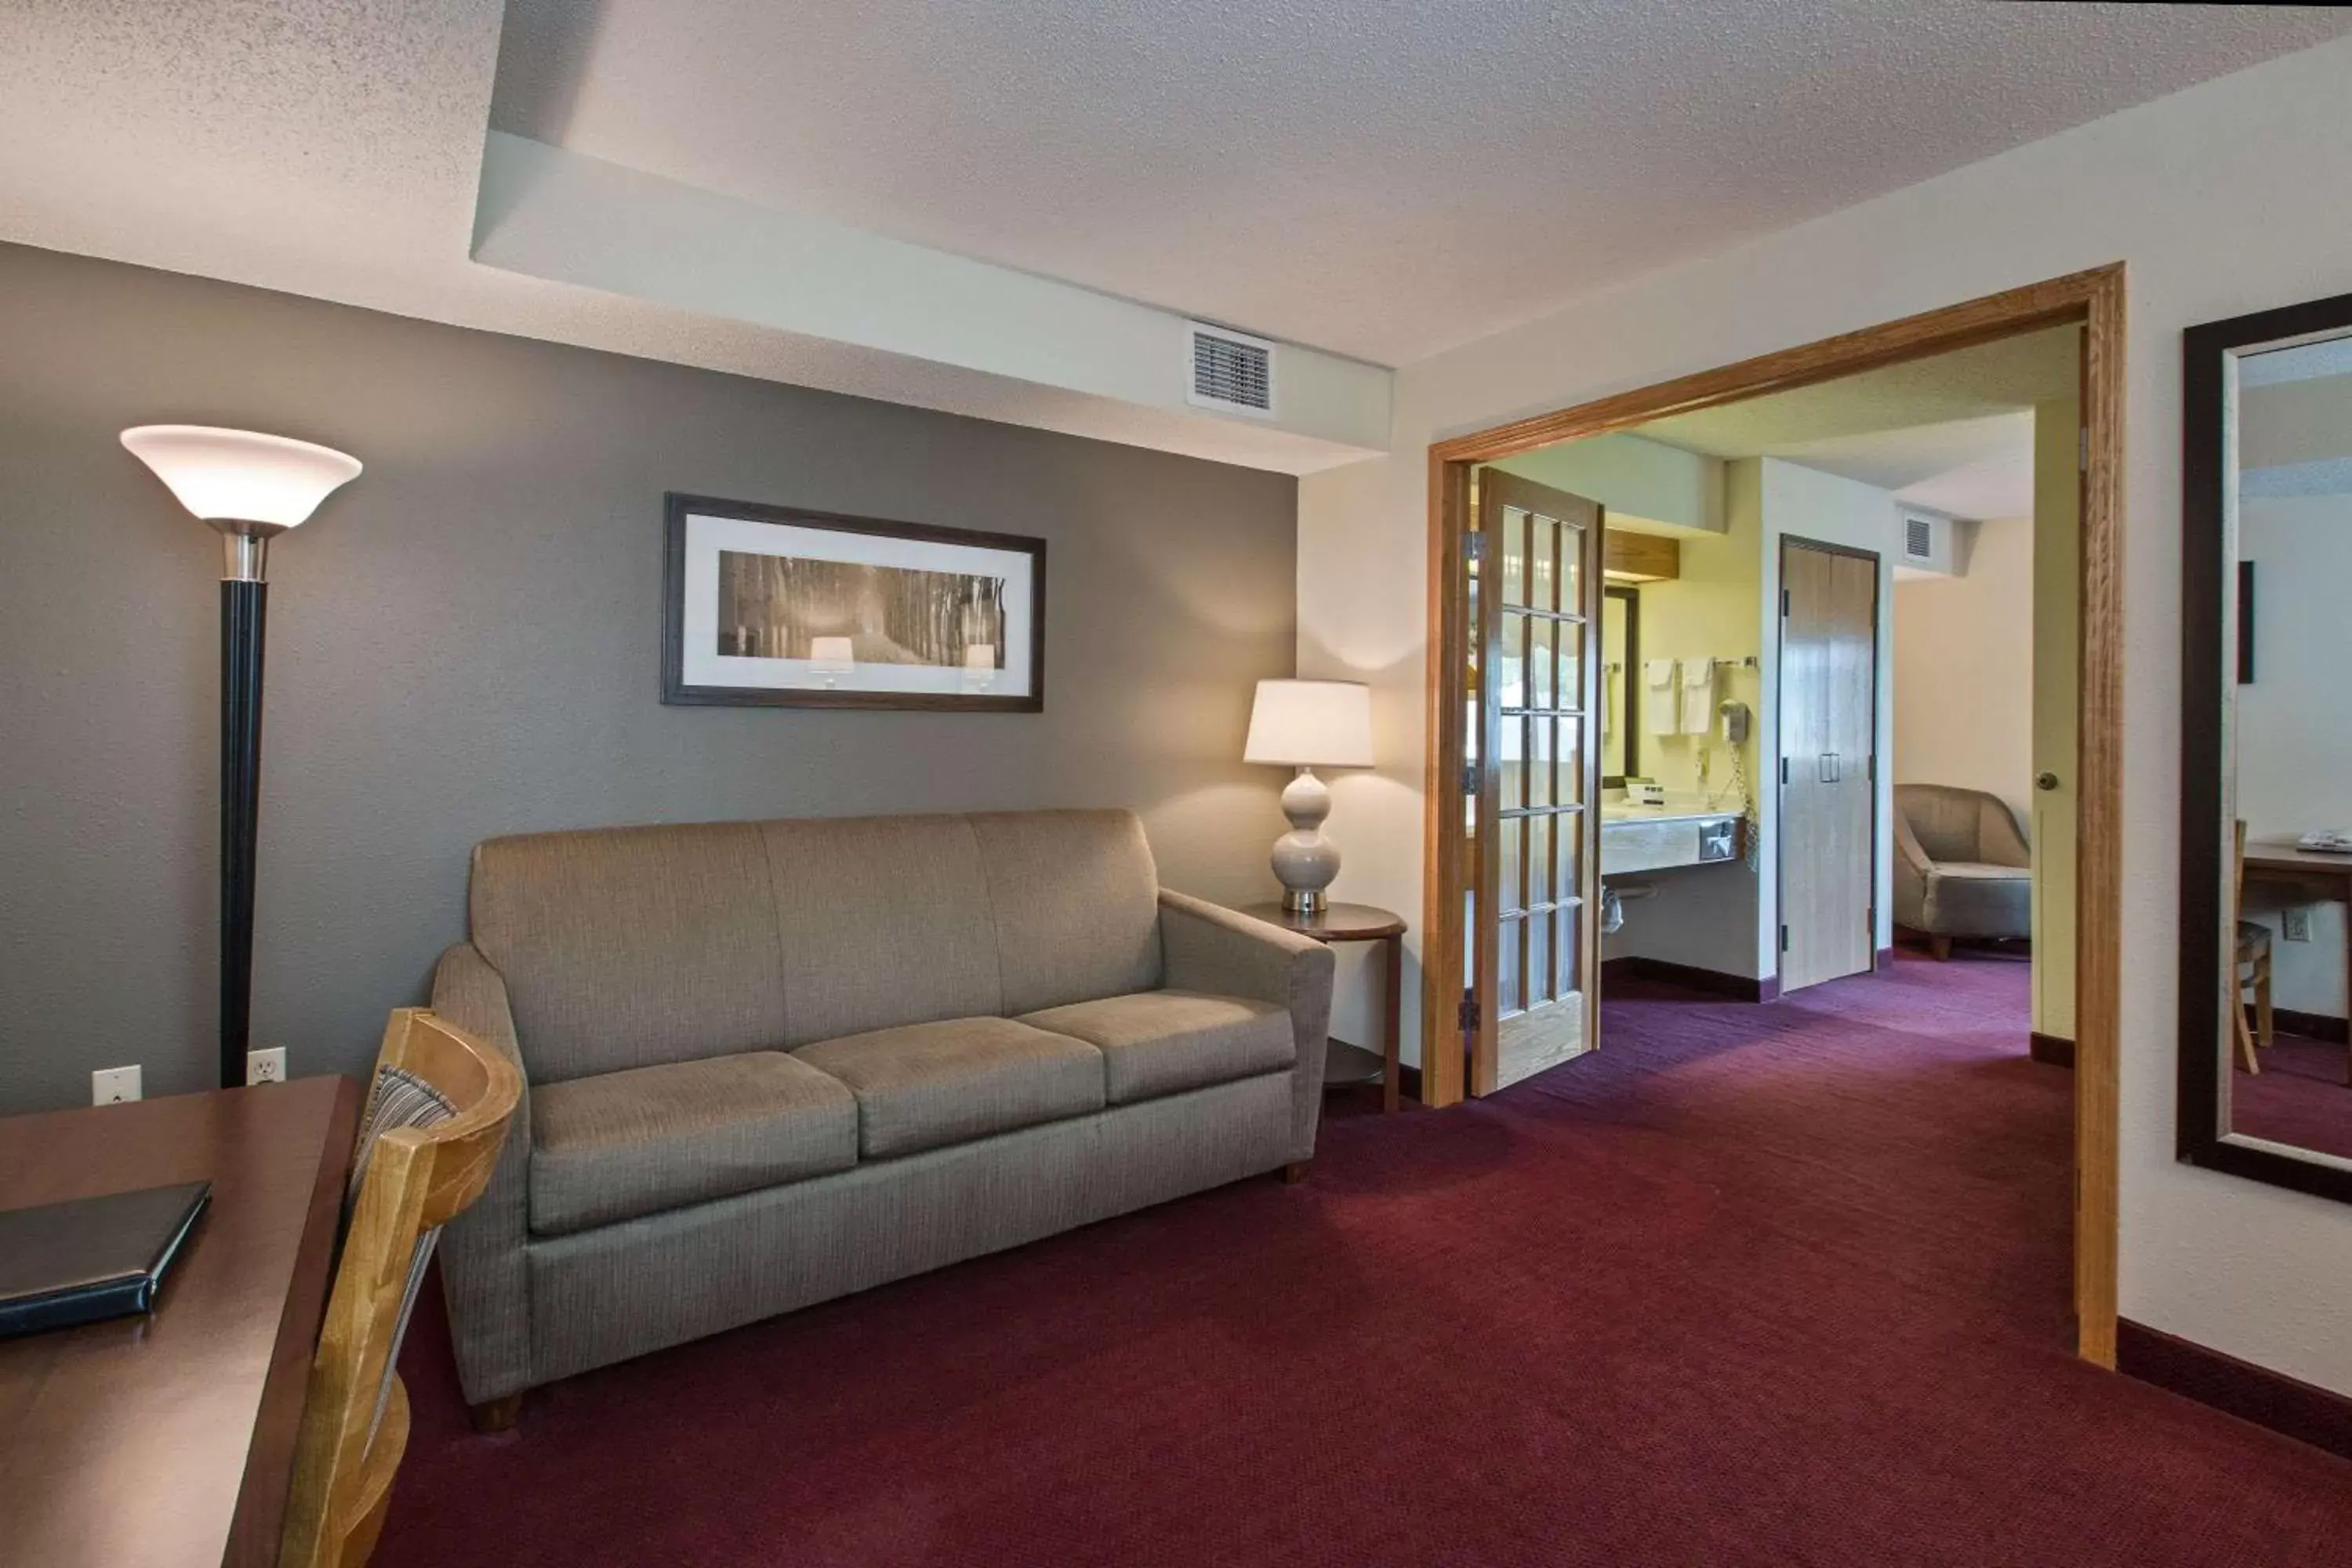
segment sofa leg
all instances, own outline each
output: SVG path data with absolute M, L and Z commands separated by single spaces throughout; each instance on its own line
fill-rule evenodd
M 1937 962 L 1948 962 L 1951 959 L 1953 947 L 1952 939 L 1949 935 L 1931 934 L 1929 938 L 1929 945 L 1932 955 Z
M 1307 1176 L 1311 1161 L 1303 1160 L 1288 1163 L 1283 1167 L 1281 1174 L 1283 1184 L 1295 1185 L 1305 1182 Z
M 525 1395 L 521 1392 L 467 1406 L 472 1426 L 478 1433 L 493 1434 L 510 1430 L 517 1425 Z

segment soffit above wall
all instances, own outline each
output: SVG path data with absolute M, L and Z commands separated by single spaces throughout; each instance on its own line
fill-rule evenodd
M 1402 364 L 1546 313 L 1594 289 L 1801 221 L 2349 29 L 2352 19 L 2317 9 L 2052 4 L 1919 5 L 1915 0 L 1752 0 L 1738 5 L 1629 5 L 1621 0 L 1444 5 L 1401 0 L 513 0 L 495 109 L 497 128 L 722 194 L 1057 278 L 1381 363 Z
M 238 282 L 428 320 L 636 355 L 1298 475 L 1363 458 L 1386 443 L 1386 373 L 1336 364 L 1355 438 L 1333 440 L 1246 418 L 1161 407 L 971 364 L 729 315 L 688 299 L 637 296 L 560 274 L 481 265 L 470 258 L 503 12 L 499 0 L 436 0 L 433 5 L 389 6 L 361 0 L 289 0 L 233 7 L 191 0 L 155 0 L 140 5 L 0 7 L 0 239 Z M 883 315 L 916 310 L 878 288 L 870 307 Z M 1091 292 L 1037 278 L 1033 285 L 1084 303 Z M 1171 347 L 1164 370 L 1171 387 L 1182 387 L 1182 361 Z
M 499 122 L 660 180 L 1031 274 L 1033 282 L 1209 316 L 1278 339 L 1394 362 L 1540 312 L 1579 293 L 2352 27 L 2333 13 L 2026 5 L 1921 13 L 1889 1 L 1785 0 L 1721 12 L 1575 0 L 1565 7 L 1425 8 L 1376 0 L 1244 8 L 1195 0 L 1108 7 L 1068 0 L 817 0 L 791 7 L 730 0 L 455 0 L 397 7 L 366 0 L 154 1 L 0 10 L 0 238 L 243 282 L 457 324 L 586 345 L 1301 474 L 1363 455 L 1386 438 L 1322 439 L 1273 424 L 1185 413 L 585 282 L 554 267 L 486 267 L 467 258 L 495 85 Z M 903 308 L 877 280 L 876 310 Z

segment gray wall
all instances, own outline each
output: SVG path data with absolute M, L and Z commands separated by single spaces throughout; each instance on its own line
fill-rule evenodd
M 287 1047 L 295 1074 L 362 1069 L 390 1006 L 420 1000 L 436 952 L 462 935 L 467 849 L 492 834 L 617 822 L 1116 804 L 1143 810 L 1166 882 L 1223 900 L 1267 896 L 1278 774 L 1238 763 L 1253 680 L 1293 669 L 1296 482 L 1280 476 L 562 346 L 487 334 L 59 254 L 0 246 L 0 1112 L 86 1104 L 92 1068 L 142 1062 L 149 1096 L 208 1088 L 215 1071 L 218 542 L 116 443 L 121 428 L 147 421 L 220 424 L 313 438 L 360 456 L 368 471 L 272 552 L 255 1043 Z M 946 715 L 669 708 L 658 703 L 663 493 L 669 489 L 1039 536 L 1051 542 L 1045 713 Z

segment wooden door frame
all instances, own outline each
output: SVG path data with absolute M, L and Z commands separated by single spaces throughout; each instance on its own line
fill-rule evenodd
M 1782 594 L 1787 594 L 1787 552 L 1793 547 L 1869 561 L 1873 568 L 1873 597 L 1870 637 L 1873 650 L 1871 694 L 1870 852 L 1866 870 L 1871 926 L 1869 961 L 1864 972 L 1878 963 L 1879 812 L 1879 786 L 1874 763 L 1885 737 L 1879 720 L 1880 684 L 1879 650 L 1886 607 L 1879 582 L 1885 562 L 1882 552 L 1785 532 L 1779 535 L 1780 553 L 1773 564 Z M 1787 922 L 1787 790 L 1784 784 L 1775 795 L 1776 884 L 1775 921 L 1785 930 Z M 1788 616 L 1781 615 L 1774 630 L 1780 677 L 1775 681 L 1773 733 L 1777 749 L 1786 728 L 1782 722 L 1787 691 L 1785 642 Z M 1783 758 L 1776 754 L 1767 765 L 1778 769 Z
M 1459 789 L 1465 689 L 1463 534 L 1473 465 L 1676 415 L 1801 387 L 2069 322 L 2084 325 L 2082 411 L 2085 440 L 2081 515 L 2081 689 L 2078 733 L 2074 1278 L 2079 1355 L 2102 1366 L 2114 1366 L 2116 1310 L 2117 1061 L 2120 958 L 2122 703 L 2122 492 L 2126 269 L 2116 262 L 1434 443 L 1428 448 L 1428 745 L 1424 807 L 1422 1098 L 1431 1106 L 1453 1105 L 1465 1096 L 1467 1062 L 1457 1042 L 1464 947 L 1464 818 Z

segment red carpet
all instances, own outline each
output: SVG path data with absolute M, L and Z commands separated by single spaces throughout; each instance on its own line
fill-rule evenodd
M 2237 1132 L 2352 1159 L 2352 1083 L 2347 1083 L 2347 1047 L 2344 1045 L 2279 1035 L 2272 1047 L 2260 1051 L 2261 1074 L 2231 1072 L 2231 1128 Z
M 2352 1464 L 2072 1360 L 2067 1348 L 2068 1075 L 2025 1058 L 2025 965 L 1967 957 L 1836 984 L 1765 1006 L 1627 992 L 1606 1005 L 1602 1052 L 1479 1105 L 1443 1113 L 1336 1116 L 1307 1185 L 1256 1180 L 562 1384 L 534 1395 L 519 1432 L 482 1438 L 466 1429 L 436 1313 L 423 1310 L 404 1362 L 416 1425 L 377 1563 L 464 1568 L 561 1564 L 2343 1564 L 2352 1553 Z

